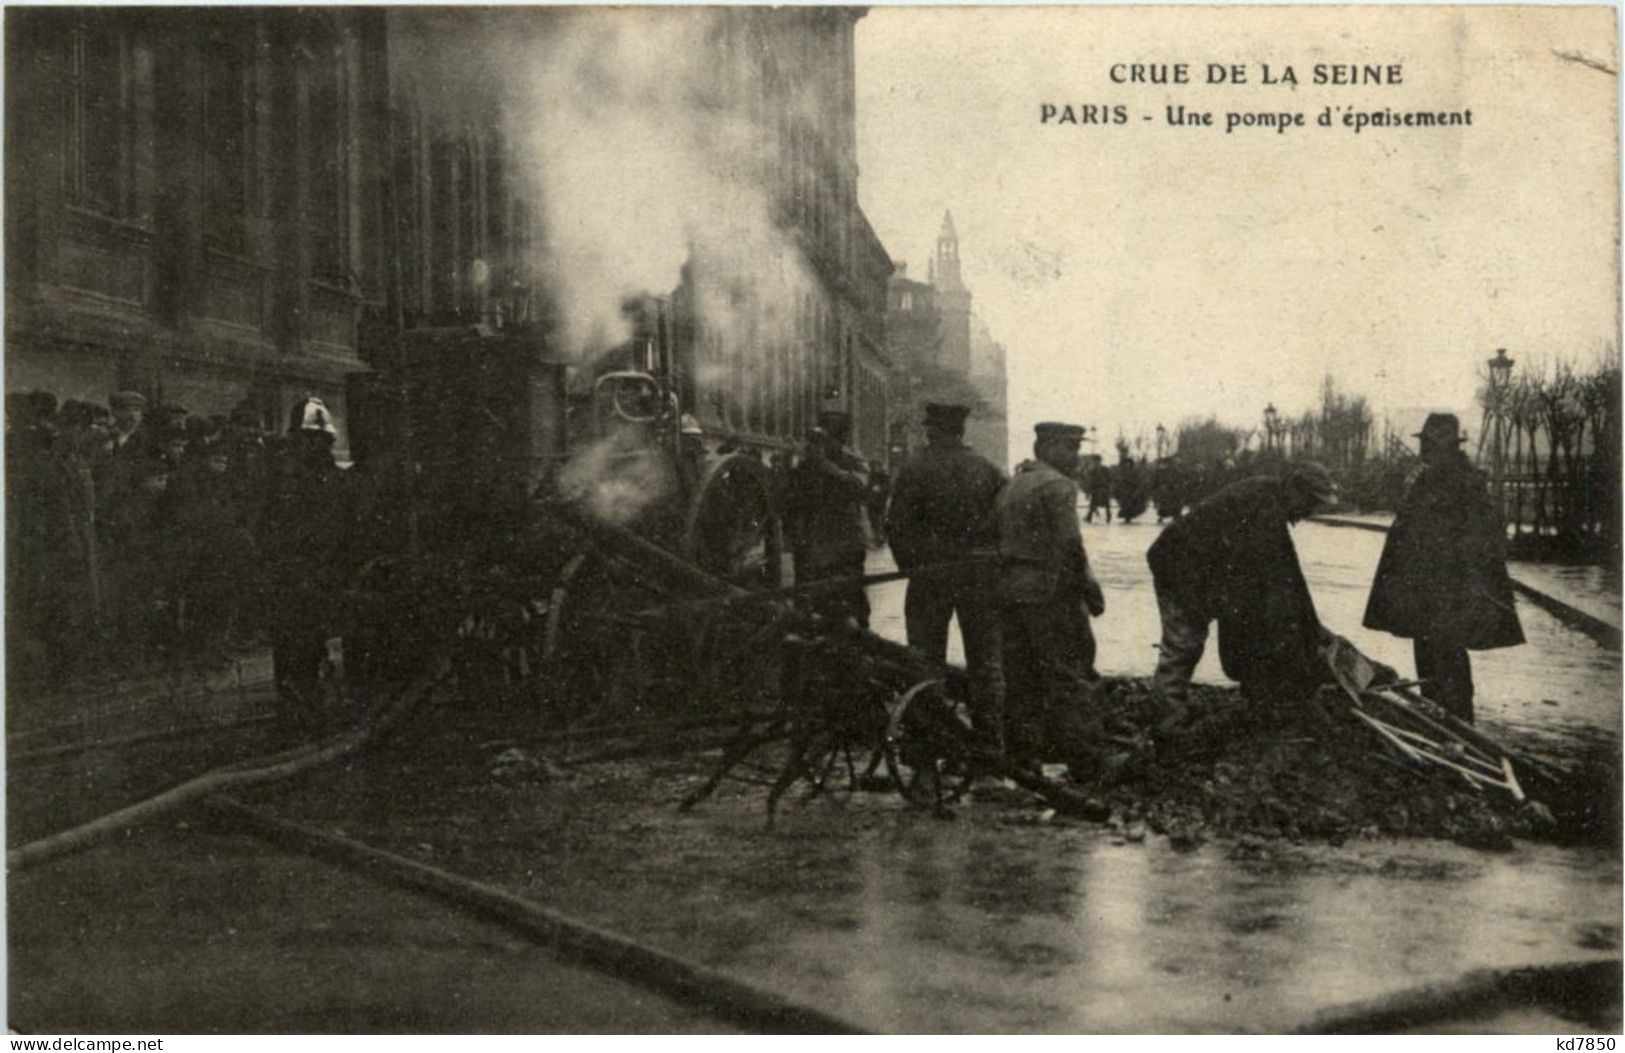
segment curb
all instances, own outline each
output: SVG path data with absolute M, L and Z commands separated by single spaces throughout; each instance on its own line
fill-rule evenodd
M 1475 1017 L 1504 1008 L 1523 1007 L 1543 1008 L 1587 1025 L 1603 1026 L 1594 1019 L 1600 1009 L 1618 1011 L 1622 966 L 1620 958 L 1508 969 L 1474 970 L 1454 981 L 1420 987 L 1320 1012 L 1293 1032 L 1300 1034 L 1358 1034 L 1389 1033 Z
M 1622 629 L 1594 615 L 1579 609 L 1552 595 L 1509 575 L 1514 591 L 1536 606 L 1551 614 L 1568 627 L 1590 638 L 1601 646 L 1616 651 L 1622 650 Z M 1334 517 L 1312 516 L 1309 521 L 1333 527 L 1357 529 L 1386 534 L 1389 529 L 1384 525 Z

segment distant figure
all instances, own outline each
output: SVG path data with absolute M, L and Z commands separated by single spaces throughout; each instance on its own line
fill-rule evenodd
M 785 519 L 791 536 L 795 583 L 799 585 L 835 577 L 861 577 L 865 571 L 867 540 L 864 522 L 868 484 L 862 460 L 845 447 L 851 431 L 851 418 L 845 411 L 825 410 L 818 415 L 818 426 L 810 432 L 799 463 L 787 475 L 784 498 Z M 868 624 L 869 606 L 864 588 L 856 584 L 816 595 L 813 608 L 865 628 Z
M 886 517 L 893 490 L 893 483 L 886 469 L 877 465 L 871 470 L 866 501 L 866 511 L 872 534 L 871 543 L 876 547 L 884 546 L 887 542 L 887 534 Z
M 1120 441 L 1118 445 L 1119 459 L 1112 482 L 1112 491 L 1117 501 L 1118 518 L 1125 523 L 1130 523 L 1147 509 L 1148 497 L 1142 471 L 1132 456 L 1126 443 Z
M 1263 477 L 1234 483 L 1199 503 L 1163 530 L 1147 552 L 1162 625 L 1155 684 L 1174 721 L 1184 712 L 1193 673 L 1203 654 L 1211 621 L 1218 621 L 1220 655 L 1226 675 L 1239 682 L 1248 696 L 1265 699 L 1323 681 L 1326 674 L 1318 652 L 1323 635 L 1288 526 L 1335 501 L 1336 487 L 1325 467 L 1306 461 L 1290 467 L 1282 479 Z
M 1084 521 L 1092 523 L 1097 512 L 1104 512 L 1104 521 L 1108 524 L 1112 522 L 1112 473 L 1099 454 L 1090 454 L 1083 472 L 1084 488 L 1090 501 Z
M 1159 524 L 1165 519 L 1178 519 L 1187 503 L 1188 487 L 1187 475 L 1182 464 L 1174 457 L 1166 456 L 1159 460 L 1153 469 L 1150 486 L 1151 499 L 1155 507 L 1156 520 Z
M 1099 715 L 1092 711 L 1090 683 L 1099 678 L 1094 669 L 1095 643 L 1089 618 L 1105 612 L 1103 593 L 1090 566 L 1082 541 L 1077 510 L 1078 491 L 1073 479 L 1084 429 L 1076 425 L 1048 422 L 1036 425 L 1035 459 L 1022 463 L 1000 493 L 996 507 L 1003 575 L 1000 599 L 1008 709 L 1006 727 L 1009 751 L 1019 763 L 1055 754 L 1067 763 L 1074 777 L 1084 777 L 1092 769 L 1100 724 Z
M 993 508 L 1005 479 L 997 467 L 962 444 L 967 406 L 929 403 L 925 406 L 926 447 L 908 460 L 897 475 L 885 529 L 899 569 L 905 571 L 996 555 L 998 540 Z M 908 644 L 940 663 L 946 661 L 950 619 L 958 617 L 972 689 L 972 714 L 977 734 L 987 748 L 1002 752 L 1003 682 L 997 605 L 992 594 L 997 575 L 990 565 L 925 576 L 908 581 L 904 607 Z
M 1430 413 L 1418 437 L 1424 463 L 1398 510 L 1378 564 L 1363 624 L 1413 641 L 1417 677 L 1425 682 L 1421 691 L 1461 720 L 1472 722 L 1474 692 L 1469 651 L 1515 646 L 1525 642 L 1506 569 L 1505 535 L 1501 518 L 1488 493 L 1484 474 L 1474 469 L 1459 446 L 1465 441 L 1455 414 Z

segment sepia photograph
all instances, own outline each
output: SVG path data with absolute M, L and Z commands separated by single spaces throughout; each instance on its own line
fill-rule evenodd
M 4 28 L 6 1018 L 14 1048 L 160 1050 L 171 1035 L 1527 1035 L 1609 1050 L 1622 1023 L 1620 29 L 1617 6 L 313 6 L 6 6 Z

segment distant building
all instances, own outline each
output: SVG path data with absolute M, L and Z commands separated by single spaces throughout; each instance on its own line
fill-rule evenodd
M 962 280 L 958 234 L 950 214 L 944 215 L 925 283 L 908 278 L 905 263 L 897 263 L 888 288 L 887 334 L 892 366 L 890 405 L 891 424 L 890 451 L 894 460 L 924 443 L 920 423 L 925 402 L 961 403 L 972 407 L 966 430 L 967 444 L 1002 468 L 1009 463 L 1005 348 L 993 339 L 986 325 L 973 313 L 972 294 Z
M 1009 443 L 1007 412 L 1007 383 L 1005 346 L 994 340 L 986 324 L 978 317 L 972 315 L 969 377 L 971 386 L 979 400 L 966 425 L 966 443 L 1003 469 L 1008 463 Z

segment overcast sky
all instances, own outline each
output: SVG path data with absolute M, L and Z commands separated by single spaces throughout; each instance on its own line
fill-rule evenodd
M 1287 413 L 1308 408 L 1326 371 L 1382 409 L 1455 409 L 1476 435 L 1473 370 L 1500 345 L 1518 359 L 1590 358 L 1618 337 L 1617 76 L 1617 63 L 1612 10 L 1601 8 L 875 8 L 859 23 L 857 58 L 861 203 L 889 251 L 923 276 L 943 211 L 952 208 L 975 307 L 1008 350 L 1012 444 L 1018 457 L 1036 419 L 1082 420 L 1111 435 L 1209 413 L 1250 425 L 1270 400 Z M 1311 123 L 1327 104 L 1370 110 L 1472 110 L 1471 128 L 1223 130 L 1226 111 L 1302 111 Z M 1310 84 L 1314 64 L 1401 64 L 1401 85 L 1338 87 Z M 1126 107 L 1126 125 L 1039 124 L 1043 103 Z M 1111 65 L 1186 62 L 1190 85 L 1113 85 Z M 1168 127 L 1164 106 L 1213 111 L 1217 128 Z M 1207 63 L 1245 64 L 1248 85 L 1209 87 Z M 1295 69 L 1298 87 L 1260 84 L 1260 63 Z

